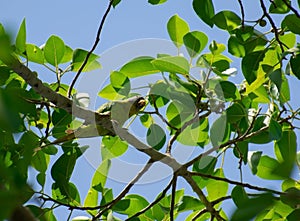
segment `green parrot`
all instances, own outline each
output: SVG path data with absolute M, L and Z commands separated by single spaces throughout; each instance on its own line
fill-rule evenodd
M 136 114 L 144 108 L 146 104 L 146 100 L 142 97 L 138 96 L 136 96 L 123 100 L 118 100 L 106 103 L 100 106 L 100 107 L 97 111 L 98 113 L 109 114 L 111 119 L 116 120 L 121 127 L 131 116 Z M 98 125 L 92 124 L 88 125 L 84 124 L 76 130 L 69 130 L 68 134 L 48 144 L 41 146 L 44 147 L 50 145 L 57 144 L 72 140 L 76 138 L 85 138 L 92 137 L 103 136 L 111 134 L 110 131 Z

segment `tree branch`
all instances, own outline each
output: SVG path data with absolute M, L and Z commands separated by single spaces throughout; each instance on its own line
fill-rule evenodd
M 150 159 L 142 169 L 128 184 L 120 193 L 114 200 L 109 203 L 105 205 L 105 208 L 94 216 L 92 220 L 93 221 L 101 217 L 103 214 L 104 213 L 110 209 L 125 196 L 134 185 L 149 169 L 152 165 L 153 163 L 154 162 Z
M 155 205 L 162 199 L 164 198 L 167 192 L 171 187 L 173 183 L 173 179 L 172 179 L 162 192 L 161 192 L 159 197 L 158 197 L 151 203 L 146 207 L 137 213 L 125 220 L 128 221 L 132 219 L 132 218 L 137 217 L 142 214 L 144 213 Z
M 98 44 L 100 41 L 100 36 L 106 19 L 112 6 L 114 0 L 109 0 L 109 4 L 101 20 L 97 33 L 95 41 L 91 49 L 86 56 L 84 61 L 80 67 L 77 73 L 72 81 L 68 90 L 68 97 L 71 97 L 72 90 L 78 78 L 86 65 L 87 65 L 88 61 L 88 60 L 96 48 Z
M 264 191 L 269 192 L 280 195 L 284 194 L 283 192 L 277 191 L 270 189 L 262 187 L 250 185 L 250 184 L 231 180 L 227 178 L 220 177 L 208 174 L 206 174 L 198 172 L 190 172 L 191 176 L 198 176 L 212 179 L 221 181 L 235 185 L 246 187 L 246 188 L 255 190 L 260 191 Z
M 203 192 L 199 187 L 195 181 L 192 177 L 190 172 L 186 172 L 185 174 L 180 174 L 187 182 L 192 188 L 193 190 L 198 196 L 201 201 L 205 206 L 207 210 L 211 215 L 211 217 L 215 217 L 218 221 L 220 220 L 225 221 L 225 219 L 224 218 L 220 216 L 219 212 L 215 210 L 213 204 L 210 202 L 208 200 Z
M 175 203 L 176 191 L 177 175 L 175 174 L 173 175 L 172 184 L 171 200 L 170 205 L 170 221 L 174 221 L 174 213 Z

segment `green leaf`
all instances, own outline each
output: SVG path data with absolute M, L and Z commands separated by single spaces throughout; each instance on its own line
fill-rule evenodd
M 213 55 L 220 55 L 224 50 L 225 52 L 226 46 L 224 44 L 220 43 L 217 43 L 214 39 L 210 45 L 209 44 L 209 49 Z M 231 59 L 224 59 L 229 61 Z M 224 55 L 223 57 L 225 57 Z
M 148 0 L 148 4 L 149 3 L 153 5 L 156 5 L 161 4 L 166 2 L 168 0 Z
M 262 61 L 265 55 L 264 51 L 255 51 L 257 52 L 253 52 L 244 56 L 242 60 L 242 71 L 244 76 L 248 83 L 249 84 L 250 84 L 256 80 L 257 76 L 257 71 L 259 67 L 260 62 Z
M 184 34 L 183 40 L 187 50 L 189 54 L 192 58 L 199 54 L 204 49 L 207 44 L 208 40 L 208 37 L 202 32 L 196 31 L 192 31 L 194 32 L 190 32 L 185 35 Z
M 33 62 L 36 63 L 40 64 L 44 64 L 44 53 L 38 46 L 31 44 L 26 44 L 26 55 L 28 60 Z
M 31 163 L 33 167 L 37 170 L 42 173 L 45 173 L 47 169 L 50 159 L 49 155 L 46 155 L 43 151 L 39 151 L 35 153 L 32 158 Z
M 210 129 L 210 139 L 213 146 L 215 147 L 225 142 L 228 137 L 230 132 L 228 122 L 227 124 L 227 119 L 226 115 L 221 115 L 212 125 Z
M 99 96 L 106 99 L 111 100 L 118 100 L 124 98 L 125 96 L 118 93 L 116 91 L 114 88 L 111 84 L 109 84 L 103 88 L 98 94 L 98 96 Z
M 218 13 L 213 17 L 214 24 L 221 29 L 223 29 L 229 31 L 233 30 L 234 29 L 241 24 L 241 20 L 239 16 L 233 12 L 231 11 L 222 11 Z
M 286 217 L 287 219 L 287 221 L 298 221 L 298 220 L 300 216 L 300 209 L 295 209 L 297 210 L 293 210 L 293 212 L 292 212 Z
M 210 179 L 207 184 L 206 187 L 208 194 L 208 199 L 211 201 L 215 200 L 223 196 L 226 196 L 228 189 L 229 184 L 226 182 L 221 181 L 212 179 Z M 224 178 L 224 173 L 222 168 L 220 168 L 216 170 L 213 175 L 215 176 Z
M 104 188 L 107 178 L 108 173 L 111 163 L 111 162 L 108 158 L 107 160 L 103 160 L 95 172 L 93 177 L 92 180 L 92 188 L 93 188 L 98 191 L 102 192 Z
M 60 186 L 60 183 L 66 184 L 65 183 L 69 182 L 70 179 L 76 162 L 77 156 L 76 152 L 66 152 L 59 157 L 53 165 L 51 169 L 51 175 L 54 181 Z
M 193 0 L 193 8 L 194 10 L 201 20 L 211 27 L 213 27 L 214 23 L 212 18 L 214 17 L 214 6 L 212 2 L 212 0 Z
M 300 18 L 299 18 L 294 14 L 290 14 L 286 16 L 285 17 L 282 22 L 281 25 L 282 28 L 284 29 L 286 27 L 292 32 L 299 35 L 300 33 Z
M 208 130 L 209 128 L 207 119 L 203 119 L 202 121 L 198 121 L 188 126 L 177 138 L 178 142 L 179 142 L 185 145 L 192 146 L 200 145 L 200 147 L 202 143 L 206 143 L 205 144 L 209 142 Z
M 236 86 L 232 82 L 228 81 L 222 81 L 218 84 L 216 84 L 216 86 L 214 90 L 218 97 L 220 99 L 224 101 L 230 100 L 238 100 L 241 98 L 238 90 Z
M 158 58 L 152 61 L 152 64 L 158 69 L 162 72 L 164 72 L 177 73 L 187 75 L 189 74 L 190 66 L 188 62 L 184 57 L 179 56 L 165 57 Z
M 198 199 L 194 197 L 190 196 L 183 196 L 182 201 L 179 206 L 178 211 L 181 212 L 182 212 L 190 210 L 200 210 L 204 208 L 204 206 L 202 202 Z
M 254 175 L 257 174 L 257 167 L 259 163 L 262 153 L 262 151 L 249 151 L 248 154 L 248 163 L 251 170 Z
M 246 53 L 246 51 L 245 47 L 241 41 L 236 37 L 235 36 L 231 36 L 228 41 L 228 49 L 229 53 L 230 53 L 235 56 L 238 57 L 244 57 Z
M 16 44 L 15 42 L 16 48 L 22 55 L 26 50 L 26 23 L 25 18 L 24 18 L 20 26 L 16 39 Z
M 236 123 L 236 122 L 241 120 L 242 118 L 247 117 L 247 115 L 246 111 L 241 104 L 237 103 L 235 103 L 226 109 L 226 113 L 227 121 L 230 123 Z
M 283 103 L 284 103 L 290 100 L 290 91 L 288 82 L 287 78 L 283 75 L 282 76 L 282 81 L 280 93 L 280 102 Z
M 180 17 L 176 14 L 170 18 L 167 24 L 167 28 L 170 38 L 173 42 L 178 49 L 183 43 L 183 37 L 188 31 L 189 33 L 189 27 L 187 23 Z
M 73 118 L 72 115 L 71 115 L 68 113 L 63 109 L 55 109 L 52 114 L 52 121 L 53 125 L 64 126 L 68 125 L 72 122 Z
M 154 120 L 150 114 L 144 114 L 140 116 L 140 120 L 143 125 L 147 128 L 148 128 L 153 124 Z
M 295 46 L 296 40 L 296 35 L 293 33 L 286 33 L 282 35 L 279 35 L 279 38 L 281 42 L 285 44 L 288 48 L 293 48 Z
M 128 148 L 128 144 L 124 141 L 122 141 L 119 137 L 115 136 L 115 137 L 110 136 L 106 136 L 102 138 L 101 152 L 102 160 L 111 159 L 120 156 L 126 152 Z
M 164 131 L 160 126 L 156 124 L 152 124 L 149 128 L 147 132 L 147 143 L 152 147 L 157 150 L 160 150 L 164 145 L 166 141 L 166 136 Z
M 295 56 L 290 58 L 290 63 L 293 74 L 300 80 L 300 54 L 298 54 Z
M 131 216 L 138 212 L 144 208 L 149 205 L 149 204 L 146 199 L 141 196 L 135 194 L 131 194 L 126 196 L 125 196 L 123 200 L 118 201 L 114 207 L 113 206 L 113 211 L 114 211 L 121 214 L 126 214 L 129 216 Z M 151 216 L 151 211 L 148 211 L 144 214 Z
M 113 71 L 110 75 L 110 81 L 112 86 L 117 93 L 126 97 L 130 93 L 131 87 L 131 85 L 128 77 L 126 76 L 121 72 Z
M 122 0 L 113 0 L 112 6 L 115 8 L 121 1 Z
M 217 158 L 212 156 L 208 156 L 210 155 L 202 157 L 199 163 L 195 163 L 193 169 L 194 170 L 198 172 L 209 174 L 213 173 L 215 166 L 217 162 Z
M 89 52 L 82 49 L 77 49 L 73 51 L 72 66 L 72 71 L 76 72 L 78 71 L 85 60 L 87 56 L 88 53 Z M 85 66 L 82 72 L 86 72 L 101 68 L 101 67 L 100 63 L 95 59 L 97 59 L 100 57 L 94 54 L 91 54 L 86 65 Z
M 65 45 L 62 39 L 57 36 L 53 35 L 47 40 L 47 41 L 44 48 L 44 55 L 47 62 L 56 67 L 60 64 L 62 59 L 63 59 L 65 51 Z
M 249 199 L 247 194 L 243 187 L 241 186 L 235 186 L 232 191 L 231 194 L 231 198 L 232 196 L 233 201 L 238 208 L 242 208 L 244 204 L 246 204 Z
M 153 57 L 145 56 L 141 56 L 143 57 L 138 57 L 132 60 L 121 67 L 120 72 L 121 72 L 125 75 L 130 78 L 139 77 L 146 75 L 153 74 L 159 72 L 159 70 L 153 66 L 154 65 L 150 62 L 155 59 Z
M 257 166 L 257 176 L 264 179 L 273 180 L 279 180 L 284 179 L 284 176 L 276 171 L 277 170 L 282 166 L 278 161 L 266 155 L 265 156 L 261 156 L 261 157 Z M 288 175 L 287 173 L 286 175 Z
M 84 201 L 84 205 L 82 206 L 89 207 L 94 207 L 98 205 L 98 191 L 91 187 L 88 191 L 88 192 Z M 89 210 L 88 212 L 93 215 L 96 215 L 97 214 L 97 210 Z
M 280 14 L 284 14 L 289 12 L 290 10 L 288 6 L 286 5 L 288 4 L 290 5 L 291 4 L 290 0 L 274 0 L 270 5 L 269 9 L 269 13 Z
M 38 174 L 37 174 L 36 178 L 38 183 L 43 187 L 44 187 L 46 180 L 46 174 L 44 173 L 40 173 Z
M 270 139 L 275 140 L 277 140 L 281 138 L 282 134 L 282 128 L 280 124 L 276 121 L 273 119 L 271 119 L 269 125 L 269 133 Z
M 72 60 L 73 52 L 73 51 L 69 46 L 65 45 L 65 50 L 64 55 L 60 63 L 64 63 L 69 62 Z
M 294 164 L 295 164 L 297 148 L 296 137 L 295 132 L 291 130 L 287 130 L 289 131 L 284 131 L 283 130 L 281 139 L 276 141 L 274 147 L 276 158 L 277 158 L 280 165 L 275 171 L 275 172 L 280 173 L 284 173 L 283 169 L 284 171 L 285 169 L 285 175 L 288 176 L 293 168 Z
M 251 198 L 243 203 L 240 207 L 235 210 L 230 220 L 233 221 L 250 220 L 262 211 L 269 207 L 270 206 L 274 203 L 274 198 L 271 194 L 267 193 L 265 194 L 261 194 L 257 197 L 253 198 Z
M 280 197 L 281 201 L 290 206 L 293 208 L 297 208 L 300 204 L 300 190 L 294 187 L 291 187 L 285 191 L 285 194 L 280 195 Z

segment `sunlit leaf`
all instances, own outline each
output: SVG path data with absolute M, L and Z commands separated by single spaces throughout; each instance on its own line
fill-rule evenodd
M 189 73 L 190 67 L 188 61 L 183 57 L 179 56 L 175 56 L 173 57 L 166 57 L 158 58 L 152 61 L 152 63 L 156 68 L 162 72 L 166 72 L 183 74 L 188 75 Z
M 208 197 L 210 201 L 216 200 L 217 199 L 227 194 L 229 184 L 226 182 L 221 181 L 212 179 L 210 179 L 207 184 L 206 187 L 208 193 Z M 216 170 L 213 175 L 219 177 L 223 177 L 224 179 L 224 173 L 222 168 L 220 168 Z
M 199 54 L 204 49 L 207 44 L 208 40 L 208 37 L 202 32 L 196 31 L 192 31 L 194 32 L 190 32 L 185 35 L 184 34 L 183 40 L 187 50 L 189 54 L 192 58 Z
M 187 23 L 180 17 L 176 14 L 170 18 L 167 24 L 167 28 L 169 35 L 175 46 L 179 48 L 183 43 L 183 37 L 188 31 L 189 33 L 189 27 Z
M 125 153 L 128 147 L 128 144 L 120 139 L 120 138 L 116 136 L 114 137 L 110 136 L 106 136 L 102 138 L 101 152 L 102 160 L 109 159 L 120 156 Z
M 107 160 L 103 160 L 95 172 L 93 177 L 92 180 L 92 188 L 100 192 L 102 192 L 105 186 L 107 178 L 107 176 L 111 163 L 111 162 L 108 158 Z
M 146 56 L 142 56 L 144 57 L 138 57 L 132 60 L 121 67 L 120 72 L 121 72 L 125 75 L 130 78 L 138 77 L 142 76 L 159 72 L 159 70 L 153 66 L 154 65 L 150 62 L 155 59 L 152 57 Z
M 65 51 L 65 45 L 62 39 L 57 36 L 53 35 L 47 40 L 47 41 L 44 47 L 44 55 L 47 62 L 54 66 L 58 66 L 58 64 L 60 64 L 62 59 L 63 59 Z
M 229 31 L 230 31 L 234 29 L 241 24 L 241 20 L 239 16 L 233 12 L 231 11 L 222 11 L 218 13 L 213 17 L 213 20 L 216 26 L 217 26 L 221 29 L 223 29 Z
M 75 51 L 74 49 L 72 60 L 72 71 L 76 72 L 77 71 L 78 71 L 84 62 L 87 56 L 88 53 L 89 52 L 82 49 L 76 49 Z M 99 62 L 96 60 L 100 57 L 98 55 L 92 54 L 91 54 L 83 70 L 83 72 L 86 72 L 101 68 L 101 66 Z
M 16 39 L 16 47 L 18 51 L 22 54 L 26 51 L 26 22 L 24 18 L 20 26 Z
M 123 74 L 122 72 L 114 71 L 110 74 L 110 81 L 112 86 L 118 94 L 120 94 L 124 96 L 128 96 L 129 93 L 131 88 L 131 85 L 128 77 Z
M 26 44 L 26 56 L 28 60 L 39 64 L 44 64 L 44 53 L 38 46 L 31 44 Z

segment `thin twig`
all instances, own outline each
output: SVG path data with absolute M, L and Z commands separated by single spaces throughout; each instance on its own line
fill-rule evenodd
M 193 190 L 198 196 L 201 201 L 205 206 L 207 210 L 211 215 L 211 217 L 215 217 L 218 221 L 223 220 L 221 221 L 225 221 L 225 219 L 224 218 L 220 216 L 219 212 L 215 210 L 215 209 L 211 202 L 209 202 L 204 193 L 199 187 L 195 181 L 192 177 L 192 174 L 189 172 L 187 170 L 185 174 L 180 174 L 187 182 L 192 188 Z
M 174 213 L 175 203 L 176 191 L 177 175 L 175 174 L 173 175 L 172 186 L 171 198 L 170 207 L 170 221 L 174 221 Z
M 242 21 L 241 22 L 242 28 L 244 28 L 245 18 L 245 13 L 243 5 L 242 0 L 238 0 L 238 2 L 239 4 L 242 17 Z
M 196 214 L 191 220 L 191 221 L 195 221 L 204 214 L 208 212 L 209 211 L 205 208 L 203 209 Z M 225 200 L 233 198 L 230 196 L 223 196 L 225 197 L 221 197 L 211 202 L 212 205 L 215 205 Z
M 151 158 L 146 164 L 139 172 L 127 185 L 114 200 L 107 204 L 106 204 L 105 208 L 98 213 L 93 217 L 92 221 L 94 221 L 99 218 L 107 211 L 110 209 L 125 196 L 136 183 L 149 169 L 152 165 L 153 164 L 153 160 Z
M 208 174 L 197 172 L 191 172 L 189 173 L 193 176 L 198 176 L 212 179 L 216 180 L 221 181 L 235 185 L 242 186 L 251 189 L 259 191 L 264 191 L 269 192 L 280 195 L 284 194 L 283 192 L 277 191 L 270 189 L 262 187 L 250 185 L 250 184 L 231 180 L 227 178 L 220 177 Z
M 78 78 L 86 65 L 87 65 L 88 61 L 88 60 L 96 48 L 98 44 L 100 41 L 100 36 L 106 19 L 112 6 L 114 0 L 110 0 L 109 3 L 109 4 L 101 20 L 97 33 L 95 41 L 91 49 L 86 56 L 84 61 L 80 67 L 77 73 L 72 81 L 68 90 L 68 96 L 70 99 L 72 91 L 72 90 Z
M 283 44 L 284 46 L 283 42 L 281 42 L 277 28 L 272 18 L 269 14 L 263 1 L 264 0 L 260 0 L 261 7 L 265 16 L 266 16 L 270 23 L 274 32 L 275 38 L 279 45 L 282 52 L 283 53 L 284 51 Z

